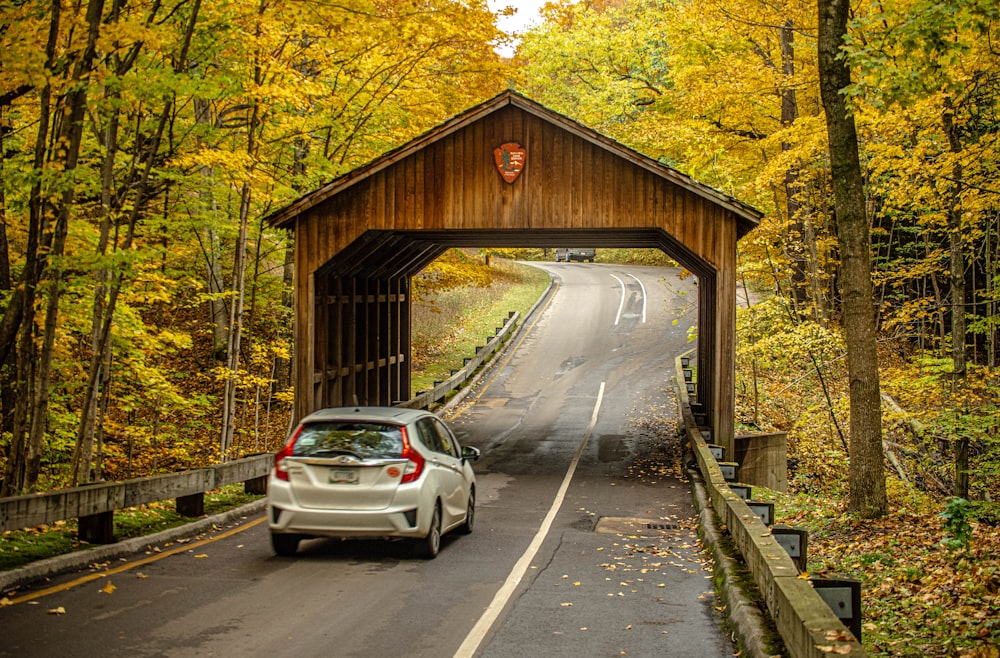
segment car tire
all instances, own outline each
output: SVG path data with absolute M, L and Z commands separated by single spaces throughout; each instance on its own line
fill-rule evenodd
M 469 496 L 465 521 L 457 528 L 457 532 L 463 535 L 467 535 L 473 533 L 475 518 L 475 491 L 471 490 Z
M 438 505 L 435 505 L 429 530 L 427 536 L 415 541 L 414 549 L 418 557 L 425 559 L 432 559 L 436 558 L 440 550 L 441 538 L 441 513 Z
M 276 533 L 271 532 L 271 539 L 272 547 L 276 555 L 287 557 L 293 556 L 296 554 L 301 537 L 297 535 Z

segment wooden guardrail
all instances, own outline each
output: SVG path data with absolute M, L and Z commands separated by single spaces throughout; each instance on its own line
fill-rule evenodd
M 484 346 L 478 347 L 474 356 L 468 359 L 460 370 L 456 371 L 446 380 L 435 385 L 431 390 L 420 393 L 409 400 L 398 403 L 397 406 L 418 409 L 427 409 L 433 404 L 442 400 L 453 391 L 458 389 L 476 372 L 478 368 L 504 344 L 517 326 L 521 316 L 519 311 L 511 311 L 504 323 L 503 327 L 497 328 L 494 336 L 490 338 Z
M 815 590 L 809 580 L 801 577 L 797 565 L 775 538 L 771 530 L 740 496 L 733 492 L 694 418 L 683 377 L 682 367 L 678 357 L 676 390 L 685 431 L 705 484 L 714 510 L 737 546 L 775 624 L 792 658 L 828 658 L 832 655 L 844 655 L 859 658 L 867 656 L 862 646 L 850 633 L 844 624 Z
M 266 476 L 273 463 L 273 454 L 265 454 L 232 461 L 209 467 L 176 473 L 138 478 L 116 482 L 102 482 L 48 492 L 11 497 L 0 499 L 0 531 L 32 527 L 72 518 L 80 519 L 80 539 L 95 543 L 110 543 L 113 539 L 113 511 L 125 508 L 173 498 L 177 499 L 177 512 L 184 516 L 200 516 L 203 512 L 203 493 L 226 485 L 244 482 L 249 493 L 266 493 Z

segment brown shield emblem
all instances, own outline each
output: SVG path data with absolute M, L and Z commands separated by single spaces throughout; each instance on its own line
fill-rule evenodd
M 517 143 L 510 142 L 503 144 L 499 147 L 494 149 L 494 156 L 497 167 L 504 180 L 508 183 L 513 183 L 520 174 L 525 165 L 526 155 L 526 150 Z

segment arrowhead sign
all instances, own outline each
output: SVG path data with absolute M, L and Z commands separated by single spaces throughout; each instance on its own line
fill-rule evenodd
M 510 142 L 502 145 L 494 149 L 494 156 L 497 167 L 502 177 L 508 184 L 513 183 L 517 179 L 525 165 L 526 157 L 526 149 L 516 143 Z

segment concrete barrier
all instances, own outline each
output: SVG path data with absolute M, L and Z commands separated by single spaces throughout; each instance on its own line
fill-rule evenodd
M 860 658 L 867 655 L 862 646 L 799 570 L 796 564 L 760 517 L 752 511 L 745 500 L 732 491 L 695 420 L 683 382 L 682 369 L 678 358 L 675 389 L 682 418 L 683 428 L 705 485 L 711 506 L 740 552 L 790 656 L 794 658 L 827 658 L 838 655 Z

